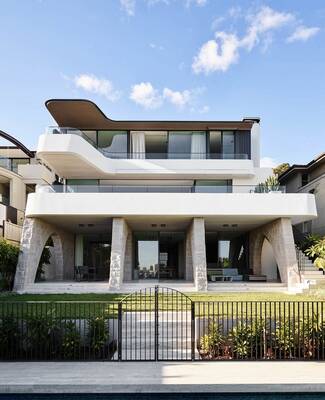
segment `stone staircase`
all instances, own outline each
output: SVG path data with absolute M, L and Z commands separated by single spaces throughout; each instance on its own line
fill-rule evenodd
M 296 248 L 297 256 L 301 279 L 302 285 L 304 289 L 308 289 L 312 286 L 317 286 L 321 284 L 325 283 L 325 276 L 322 271 L 318 270 L 313 263 L 300 249 Z

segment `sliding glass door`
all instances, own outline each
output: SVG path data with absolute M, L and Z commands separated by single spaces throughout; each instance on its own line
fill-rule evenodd
M 181 232 L 135 232 L 134 236 L 135 240 L 135 263 L 133 275 L 133 280 L 175 280 L 184 278 L 185 262 L 185 234 Z

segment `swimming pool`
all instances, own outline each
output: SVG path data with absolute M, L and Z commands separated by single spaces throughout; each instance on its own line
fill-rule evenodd
M 279 393 L 274 394 L 270 393 L 265 394 L 251 393 L 239 393 L 233 394 L 229 393 L 207 394 L 196 393 L 186 394 L 156 394 L 151 393 L 147 394 L 0 394 L 0 400 L 80 400 L 153 400 L 206 400 L 325 400 L 325 393 L 289 393 L 285 394 Z

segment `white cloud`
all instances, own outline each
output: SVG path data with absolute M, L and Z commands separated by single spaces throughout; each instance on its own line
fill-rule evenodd
M 127 15 L 132 16 L 136 15 L 135 14 L 135 9 L 136 1 L 134 0 L 120 0 L 120 4 L 123 11 L 125 11 Z
M 181 92 L 179 91 L 174 91 L 168 88 L 164 88 L 163 93 L 163 98 L 167 100 L 174 105 L 180 108 L 184 107 L 186 105 L 190 102 L 191 98 L 191 93 L 189 90 L 185 90 Z
M 267 32 L 275 30 L 295 20 L 294 14 L 279 12 L 267 6 L 263 6 L 257 13 L 248 17 L 250 24 L 246 34 L 241 41 L 241 46 L 245 47 L 250 50 L 258 43 L 261 35 Z
M 275 159 L 271 157 L 262 157 L 260 160 L 260 166 L 263 168 L 274 168 L 279 165 L 279 162 Z
M 206 105 L 205 105 L 198 110 L 200 114 L 204 114 L 209 112 L 210 110 L 210 106 Z
M 222 23 L 225 19 L 224 17 L 220 16 L 216 17 L 215 17 L 211 24 L 211 28 L 212 30 L 216 30 Z
M 314 36 L 320 31 L 320 27 L 307 27 L 302 25 L 297 27 L 295 31 L 287 38 L 287 42 L 290 43 L 297 41 L 300 41 L 305 42 L 309 39 Z
M 200 7 L 205 6 L 207 4 L 207 0 L 186 0 L 185 3 L 186 7 L 192 6 L 190 5 L 193 4 L 194 4 Z
M 295 17 L 292 13 L 280 12 L 273 9 L 267 6 L 262 6 L 253 14 L 247 16 L 248 25 L 244 36 L 240 37 L 235 33 L 228 33 L 224 31 L 219 31 L 215 33 L 215 39 L 210 40 L 203 44 L 194 58 L 192 68 L 195 73 L 203 73 L 207 74 L 217 71 L 227 71 L 232 64 L 236 63 L 239 59 L 241 48 L 250 51 L 260 42 L 262 43 L 262 53 L 268 49 L 273 40 L 272 32 L 295 21 Z M 228 14 L 234 18 L 239 16 L 241 9 L 237 7 L 229 10 Z
M 236 35 L 232 34 L 227 34 L 226 32 L 220 31 L 215 34 L 215 40 L 210 40 L 202 45 L 197 56 L 195 56 L 192 66 L 194 72 L 199 73 L 203 72 L 207 74 L 218 70 L 222 71 L 226 71 L 230 65 L 237 62 L 239 56 L 238 51 L 238 39 Z
M 150 82 L 141 82 L 141 83 L 133 85 L 131 90 L 130 99 L 137 103 L 145 108 L 150 109 L 158 108 L 162 103 L 162 99 L 158 92 L 152 85 Z
M 155 43 L 150 43 L 149 46 L 150 48 L 158 50 L 164 50 L 164 47 Z
M 230 17 L 235 19 L 241 17 L 242 15 L 242 10 L 240 6 L 235 6 L 231 7 L 228 11 L 228 13 Z
M 72 79 L 76 87 L 84 90 L 88 92 L 104 96 L 111 101 L 116 101 L 120 96 L 120 92 L 114 89 L 114 87 L 111 81 L 107 79 L 97 77 L 93 74 L 79 74 Z

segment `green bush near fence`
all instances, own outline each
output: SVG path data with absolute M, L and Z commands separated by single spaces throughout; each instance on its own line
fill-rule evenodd
M 255 359 L 275 360 L 278 359 L 324 359 L 325 347 L 325 323 L 320 320 L 316 314 L 314 316 L 294 322 L 291 319 L 272 321 L 273 327 L 270 321 L 261 320 L 251 323 L 241 323 L 226 332 L 222 325 L 218 325 L 214 320 L 210 321 L 206 333 L 201 336 L 198 345 L 198 350 L 202 359 L 206 360 Z

